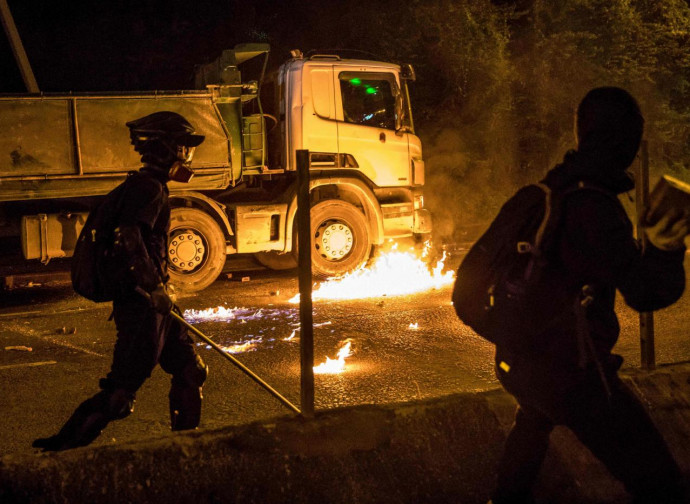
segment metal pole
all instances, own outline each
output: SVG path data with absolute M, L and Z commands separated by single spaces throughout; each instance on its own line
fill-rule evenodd
M 0 0 L 0 17 L 2 20 L 3 27 L 7 36 L 28 92 L 33 93 L 39 93 L 39 89 L 28 59 L 8 5 L 6 0 Z
M 312 300 L 311 237 L 309 184 L 310 156 L 308 150 L 297 150 L 296 154 L 297 166 L 297 208 L 298 242 L 299 283 L 300 297 L 300 346 L 301 368 L 301 401 L 302 415 L 309 418 L 314 416 L 314 375 L 313 371 L 314 361 Z
M 232 363 L 253 380 L 279 400 L 287 407 L 300 415 L 301 411 L 287 399 L 234 357 L 225 351 L 211 339 L 185 320 L 181 315 L 173 311 L 171 315 L 196 335 L 220 353 L 224 357 Z
M 641 158 L 638 164 L 638 170 L 636 184 L 636 202 L 637 222 L 636 227 L 638 239 L 642 242 L 643 250 L 647 245 L 647 238 L 640 224 L 640 217 L 649 202 L 649 163 L 648 144 L 647 140 L 643 140 L 640 149 Z M 641 364 L 642 369 L 651 370 L 656 368 L 655 357 L 654 326 L 654 321 L 653 312 L 641 312 L 639 315 Z
M 177 320 L 201 339 L 208 344 L 258 384 L 282 402 L 286 406 L 293 411 L 300 414 L 300 410 L 287 399 L 234 357 L 225 351 L 211 339 L 184 319 L 185 318 L 173 310 L 170 314 Z M 140 287 L 136 287 L 135 291 L 150 301 L 152 296 Z

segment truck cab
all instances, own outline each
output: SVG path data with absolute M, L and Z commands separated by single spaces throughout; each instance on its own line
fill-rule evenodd
M 431 229 L 430 215 L 423 205 L 424 164 L 420 139 L 415 135 L 407 85 L 415 77 L 411 66 L 358 59 L 346 59 L 334 54 L 316 54 L 306 57 L 294 50 L 293 57 L 267 76 L 257 97 L 257 103 L 247 102 L 261 119 L 260 128 L 266 128 L 266 148 L 262 165 L 251 168 L 243 167 L 243 179 L 263 177 L 261 186 L 268 187 L 277 181 L 275 174 L 294 175 L 296 168 L 296 151 L 302 149 L 310 151 L 311 198 L 314 242 L 313 267 L 316 274 L 323 277 L 342 274 L 364 263 L 374 246 L 380 245 L 385 239 L 411 236 L 426 237 Z M 293 186 L 282 193 L 281 203 L 287 203 L 286 215 L 276 214 L 286 238 L 279 249 L 257 253 L 257 259 L 271 267 L 294 267 L 294 218 L 296 199 Z M 256 153 L 259 145 L 257 141 L 250 152 Z

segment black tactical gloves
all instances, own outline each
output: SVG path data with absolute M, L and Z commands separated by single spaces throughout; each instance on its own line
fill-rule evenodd
M 170 313 L 174 305 L 174 303 L 167 291 L 165 286 L 162 283 L 157 285 L 155 289 L 150 293 L 151 301 L 155 311 L 162 314 L 166 315 Z

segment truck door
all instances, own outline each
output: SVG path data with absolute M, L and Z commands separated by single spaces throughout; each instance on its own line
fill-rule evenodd
M 338 128 L 338 146 L 340 158 L 354 161 L 355 166 L 378 186 L 407 186 L 411 185 L 408 140 L 408 133 L 396 133 L 396 99 L 399 93 L 396 73 L 383 71 L 363 71 L 358 68 L 349 69 L 340 67 L 335 73 Z
M 309 150 L 312 154 L 312 165 L 334 166 L 337 152 L 337 122 L 336 122 L 333 73 L 333 66 L 328 64 L 320 65 L 309 64 L 304 66 L 303 85 L 303 148 Z

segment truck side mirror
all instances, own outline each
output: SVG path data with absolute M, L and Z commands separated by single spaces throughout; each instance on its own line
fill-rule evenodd
M 400 75 L 402 79 L 414 82 L 415 80 L 416 82 L 416 74 L 414 69 L 412 65 L 410 64 L 405 64 L 401 65 L 401 71 Z

